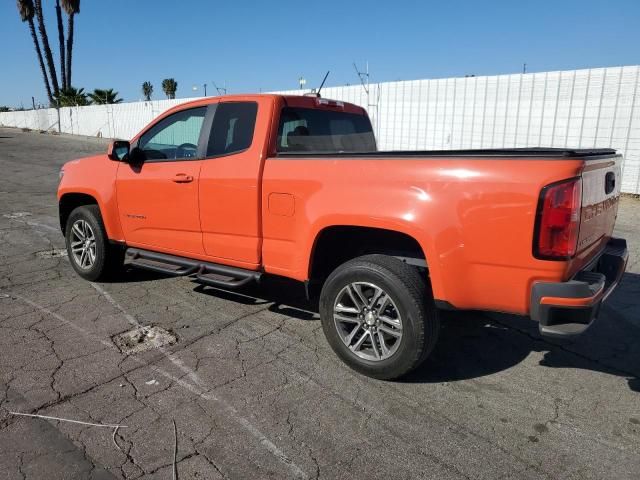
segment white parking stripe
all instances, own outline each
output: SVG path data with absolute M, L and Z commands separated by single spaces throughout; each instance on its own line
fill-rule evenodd
M 298 466 L 279 448 L 271 441 L 256 427 L 246 418 L 242 416 L 233 406 L 212 393 L 205 393 L 209 389 L 204 381 L 202 381 L 198 374 L 171 353 L 162 347 L 158 347 L 164 356 L 182 371 L 187 374 L 191 381 L 200 387 L 199 389 L 182 380 L 178 379 L 163 371 L 157 369 L 158 373 L 168 377 L 188 390 L 204 399 L 218 403 L 227 414 L 239 423 L 255 437 L 267 450 L 290 468 L 297 478 L 308 478 L 308 475 Z M 130 324 L 137 327 L 141 326 L 139 322 L 129 313 L 103 288 L 99 284 L 91 283 L 92 287 L 101 294 L 102 294 L 107 301 L 120 311 Z

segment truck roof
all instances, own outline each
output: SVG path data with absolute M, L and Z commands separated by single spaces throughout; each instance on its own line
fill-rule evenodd
M 346 102 L 318 97 L 313 96 L 295 95 L 286 95 L 266 93 L 267 94 L 236 94 L 206 97 L 182 103 L 171 108 L 170 111 L 178 110 L 189 107 L 205 106 L 216 102 L 222 99 L 225 101 L 254 101 L 259 98 L 267 98 L 280 99 L 288 106 L 302 108 L 322 108 L 333 105 L 334 106 L 339 105 L 342 111 L 349 113 L 366 114 L 366 110 L 359 106 Z

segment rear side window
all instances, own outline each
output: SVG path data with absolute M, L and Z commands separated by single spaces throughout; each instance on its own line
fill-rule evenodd
M 376 150 L 375 139 L 369 119 L 364 115 L 316 109 L 284 107 L 281 113 L 277 141 L 277 151 L 282 152 L 370 152 Z
M 207 157 L 226 155 L 240 152 L 249 148 L 252 144 L 255 126 L 258 105 L 254 102 L 224 102 L 217 105 L 213 121 L 206 154 Z

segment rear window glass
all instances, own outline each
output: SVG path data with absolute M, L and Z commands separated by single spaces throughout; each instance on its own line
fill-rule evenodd
M 206 154 L 207 157 L 233 154 L 248 149 L 251 145 L 254 133 L 257 111 L 258 106 L 256 102 L 224 102 L 217 105 L 215 113 Z
M 364 115 L 317 109 L 284 107 L 281 113 L 277 141 L 277 151 L 282 152 L 370 152 L 376 150 L 375 139 L 369 119 Z

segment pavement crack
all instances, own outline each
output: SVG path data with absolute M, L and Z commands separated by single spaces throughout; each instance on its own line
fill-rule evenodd
M 196 450 L 198 454 L 208 462 L 220 476 L 225 479 L 229 477 L 220 469 L 220 468 L 206 453 L 202 452 L 200 452 Z

